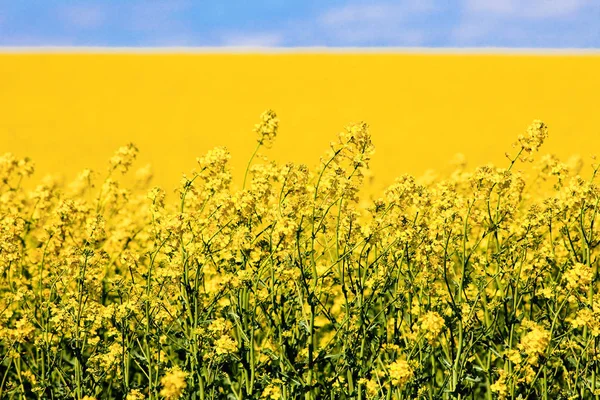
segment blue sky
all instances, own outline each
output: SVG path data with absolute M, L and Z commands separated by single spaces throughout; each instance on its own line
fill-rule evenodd
M 322 46 L 345 47 L 512 47 L 535 48 L 600 48 L 600 0 L 370 0 L 331 1 L 319 0 L 109 0 L 104 1 L 0 0 L 0 46 L 161 46 L 236 46 L 299 47 Z

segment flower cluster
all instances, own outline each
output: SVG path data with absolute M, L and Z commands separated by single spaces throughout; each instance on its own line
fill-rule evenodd
M 255 125 L 255 131 L 258 136 L 258 142 L 266 146 L 267 147 L 271 147 L 277 134 L 279 125 L 279 120 L 275 112 L 271 110 L 266 110 L 261 116 L 261 122 Z
M 368 125 L 361 122 L 344 128 L 314 168 L 290 163 L 280 165 L 263 156 L 253 160 L 259 148 L 271 146 L 280 126 L 274 111 L 266 111 L 255 128 L 259 143 L 249 162 L 241 189 L 234 185 L 228 149 L 218 147 L 197 159 L 197 168 L 183 176 L 174 194 L 152 186 L 152 170 L 146 166 L 132 172 L 138 149 L 132 144 L 118 149 L 105 171 L 84 170 L 73 183 L 64 185 L 49 177 L 36 185 L 21 184 L 33 174 L 32 161 L 9 154 L 0 157 L 0 398 L 23 399 L 278 399 L 343 399 L 592 398 L 600 393 L 600 308 L 598 271 L 600 190 L 595 181 L 597 166 L 585 178 L 580 160 L 561 162 L 555 155 L 545 156 L 532 168 L 518 172 L 518 160 L 530 161 L 548 136 L 547 126 L 536 120 L 518 141 L 519 154 L 503 166 L 486 165 L 470 170 L 461 158 L 452 172 L 424 177 L 401 176 L 379 197 L 367 197 L 362 190 L 374 149 Z M 133 173 L 132 181 L 116 173 Z
M 548 128 L 545 123 L 539 120 L 535 120 L 527 129 L 525 134 L 519 136 L 517 144 L 521 149 L 521 157 L 523 161 L 533 161 L 533 156 L 531 155 L 540 148 L 548 136 Z

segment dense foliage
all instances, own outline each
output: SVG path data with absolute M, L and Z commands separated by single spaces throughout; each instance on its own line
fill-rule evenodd
M 150 186 L 150 170 L 141 168 L 128 188 L 118 178 L 130 169 L 138 151 L 134 145 L 124 146 L 111 159 L 106 176 L 86 170 L 70 185 L 60 185 L 50 177 L 30 191 L 20 184 L 34 172 L 32 162 L 6 154 L 0 158 L 0 398 L 58 399 L 253 399 L 465 399 L 469 398 L 588 399 L 600 394 L 598 377 L 600 320 L 597 265 L 599 188 L 595 185 L 596 166 L 588 179 L 580 178 L 581 162 L 562 163 L 554 156 L 542 157 L 526 176 L 517 166 L 531 159 L 548 134 L 546 125 L 536 120 L 518 140 L 504 168 L 485 166 L 470 171 L 460 162 L 453 173 L 425 179 L 402 176 L 381 197 L 366 203 L 359 194 L 373 149 L 366 123 L 353 124 L 340 133 L 314 171 L 303 165 L 277 165 L 258 153 L 276 139 L 279 120 L 268 110 L 255 128 L 259 145 L 250 160 L 241 190 L 232 188 L 227 149 L 217 148 L 198 158 L 198 168 L 183 178 L 175 196 Z

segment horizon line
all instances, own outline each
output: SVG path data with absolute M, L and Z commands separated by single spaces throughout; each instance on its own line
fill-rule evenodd
M 155 47 L 147 46 L 59 46 L 0 46 L 0 54 L 32 53 L 57 54 L 63 53 L 104 54 L 108 53 L 121 54 L 133 53 L 142 54 L 288 54 L 331 54 L 350 53 L 357 54 L 364 53 L 371 54 L 375 53 L 382 54 L 468 54 L 535 55 L 600 55 L 600 48 L 542 48 L 508 47 L 377 47 L 338 47 L 316 46 L 286 47 L 251 46 L 160 46 Z

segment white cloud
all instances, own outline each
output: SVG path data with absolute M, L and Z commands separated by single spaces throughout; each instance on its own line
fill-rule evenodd
M 235 33 L 230 32 L 221 36 L 221 45 L 228 46 L 251 47 L 275 47 L 283 44 L 284 37 L 282 33 Z
M 573 23 L 574 20 L 581 21 L 589 20 L 591 16 L 600 12 L 600 7 L 596 0 L 530 0 L 526 1 L 514 0 L 463 0 L 463 12 L 450 37 L 456 45 L 463 46 L 546 47 L 588 47 L 597 41 L 597 30 L 594 37 L 594 30 L 590 28 L 589 23 Z
M 365 5 L 349 5 L 335 9 L 330 10 L 324 13 L 319 19 L 322 24 L 327 25 L 347 24 L 368 21 L 375 21 L 386 20 L 390 14 L 390 6 L 385 4 L 367 4 Z
M 195 36 L 190 32 L 180 32 L 178 33 L 154 35 L 148 35 L 147 38 L 149 46 L 168 47 L 175 46 L 179 47 L 192 46 L 196 45 Z
M 74 46 L 75 42 L 74 38 L 69 36 L 49 35 L 39 35 L 23 34 L 15 33 L 17 34 L 0 35 L 0 46 L 70 46 Z
M 492 15 L 502 17 L 538 19 L 564 17 L 569 16 L 581 10 L 593 0 L 491 0 L 465 0 L 464 5 L 465 11 L 470 14 L 479 14 Z
M 177 0 L 161 1 L 147 0 L 147 1 L 131 3 L 123 2 L 123 12 L 125 15 L 125 26 L 135 32 L 141 39 L 146 46 L 157 46 L 161 47 L 178 46 L 192 46 L 197 45 L 197 35 L 195 35 L 193 26 L 183 17 L 192 4 L 189 0 Z
M 367 44 L 373 41 L 383 41 L 403 45 L 421 45 L 427 40 L 428 34 L 425 30 L 412 28 L 409 26 L 414 18 L 425 16 L 437 9 L 432 0 L 413 1 L 406 0 L 395 2 L 380 2 L 348 4 L 341 7 L 330 9 L 317 18 L 317 28 L 324 36 L 335 40 L 343 45 L 356 45 Z
M 474 20 L 468 20 L 463 22 L 456 26 L 451 35 L 453 39 L 453 41 L 459 45 L 466 45 L 464 44 L 472 45 L 475 40 L 482 38 L 486 38 L 494 28 L 488 23 L 484 23 L 480 21 Z
M 156 33 L 167 31 L 176 32 L 181 28 L 181 18 L 178 14 L 183 12 L 190 7 L 190 2 L 183 0 L 170 0 L 165 2 L 153 1 L 149 1 L 138 4 L 133 4 L 130 9 L 130 19 L 129 24 L 132 29 L 138 31 L 146 31 Z
M 421 30 L 386 26 L 379 26 L 377 30 L 372 26 L 367 25 L 355 26 L 357 27 L 343 26 L 327 32 L 328 37 L 335 39 L 334 42 L 339 42 L 343 45 L 347 46 L 368 44 L 373 41 L 384 42 L 406 46 L 420 46 L 424 44 L 428 37 L 427 33 Z
M 341 7 L 328 10 L 319 17 L 319 23 L 330 26 L 342 24 L 367 23 L 381 22 L 385 23 L 396 22 L 403 20 L 412 15 L 430 12 L 435 9 L 433 2 L 428 0 L 419 1 L 383 2 L 349 4 Z
M 368 3 L 363 0 L 338 7 L 330 8 L 315 17 L 298 19 L 288 19 L 279 29 L 270 31 L 233 31 L 220 34 L 220 45 L 247 47 L 267 47 L 284 46 L 289 44 L 315 46 L 333 45 L 338 46 L 359 46 L 385 43 L 394 45 L 413 46 L 421 46 L 427 43 L 431 36 L 434 29 L 423 27 L 419 20 L 425 18 L 437 10 L 434 0 L 373 1 Z
M 107 17 L 107 13 L 105 8 L 99 4 L 72 4 L 74 5 L 64 6 L 59 9 L 60 15 L 64 22 L 70 26 L 86 29 L 92 29 L 97 28 L 103 25 Z

